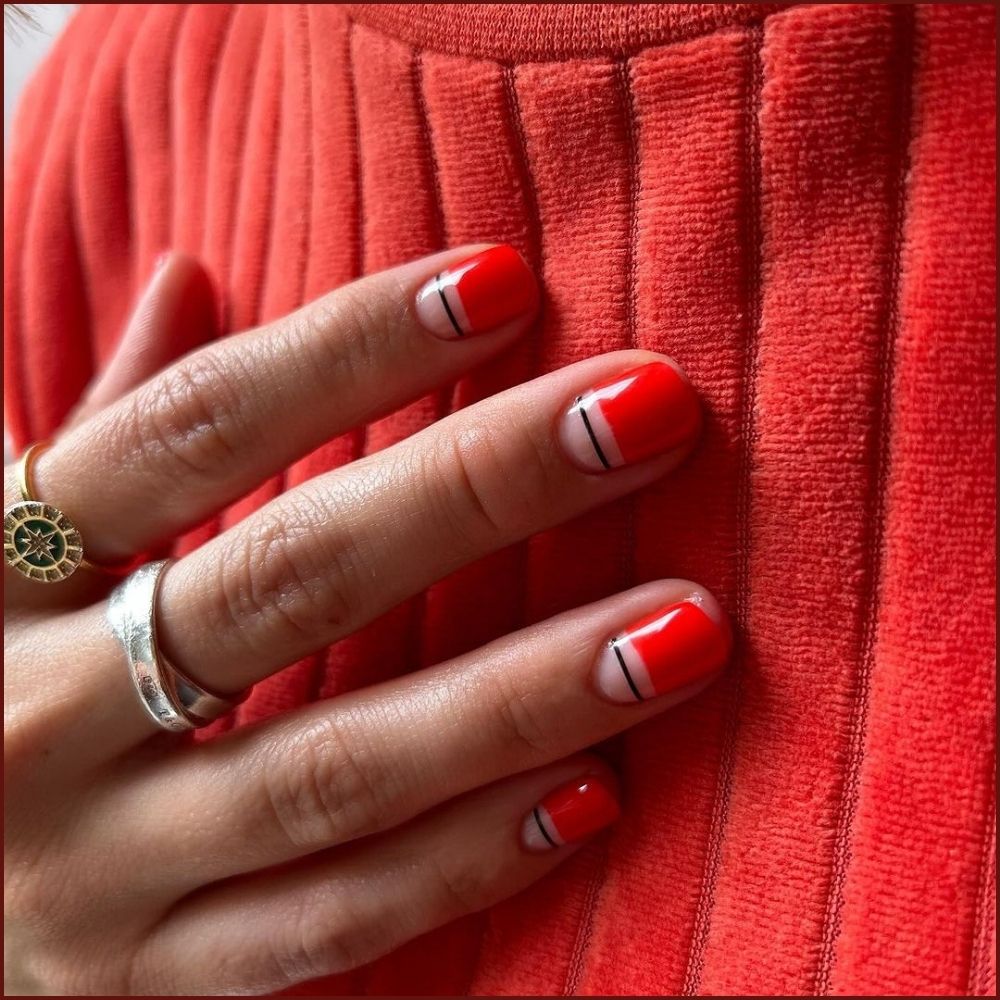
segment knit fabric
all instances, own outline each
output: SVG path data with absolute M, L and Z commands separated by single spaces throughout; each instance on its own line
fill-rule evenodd
M 992 5 L 164 5 L 84 6 L 25 95 L 12 141 L 5 208 L 5 410 L 17 445 L 49 435 L 114 347 L 130 303 L 162 249 L 197 253 L 218 282 L 226 332 L 271 319 L 356 276 L 466 240 L 513 242 L 543 277 L 543 322 L 515 349 L 449 388 L 322 447 L 180 542 L 183 552 L 306 478 L 387 446 L 453 409 L 575 360 L 630 345 L 670 353 L 688 372 L 708 407 L 704 441 L 683 470 L 643 492 L 462 569 L 354 636 L 262 683 L 222 729 L 442 660 L 526 624 L 641 581 L 679 575 L 709 586 L 731 613 L 743 637 L 729 676 L 693 701 L 629 732 L 605 748 L 625 777 L 626 814 L 615 830 L 517 898 L 436 932 L 359 971 L 292 992 L 422 994 L 995 994 L 994 602 L 995 500 L 995 17 Z

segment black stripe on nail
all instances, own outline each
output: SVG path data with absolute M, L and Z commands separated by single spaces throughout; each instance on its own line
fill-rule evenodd
M 533 808 L 533 816 L 541 834 L 550 846 L 554 848 L 559 846 L 553 839 L 545 828 L 540 815 L 538 807 Z
M 464 333 L 457 321 L 447 300 L 441 280 L 441 274 L 438 274 L 435 279 L 438 293 L 448 318 L 459 337 L 463 337 Z
M 576 401 L 578 409 L 593 447 L 600 461 L 605 469 L 610 469 L 611 467 L 601 448 L 587 415 L 585 407 L 581 403 L 583 397 L 579 396 Z
M 644 700 L 635 683 L 628 669 L 622 654 L 617 644 L 617 640 L 613 640 L 610 644 L 615 654 L 628 685 L 637 700 L 642 701 Z

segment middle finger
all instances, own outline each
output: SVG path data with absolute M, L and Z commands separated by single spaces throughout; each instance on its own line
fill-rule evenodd
M 132 392 L 69 429 L 37 461 L 34 473 L 38 494 L 72 516 L 86 542 L 88 558 L 101 563 L 131 557 L 197 523 L 334 436 L 368 422 L 461 375 L 505 347 L 531 323 L 539 299 L 534 277 L 511 247 L 455 249 L 375 274 L 335 291 L 274 322 L 214 342 L 178 360 Z M 463 334 L 449 333 L 438 324 L 446 301 L 461 318 Z M 161 341 L 173 331 L 158 330 Z
M 317 478 L 281 496 L 170 568 L 163 580 L 159 610 L 159 642 L 168 658 L 212 691 L 235 692 L 324 645 L 340 639 L 462 565 L 640 487 L 677 465 L 692 445 L 701 421 L 695 392 L 667 357 L 631 350 L 596 358 L 539 378 L 455 414 L 379 454 Z

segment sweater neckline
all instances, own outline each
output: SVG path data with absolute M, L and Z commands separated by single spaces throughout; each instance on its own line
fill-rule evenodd
M 484 58 L 505 62 L 555 61 L 596 56 L 626 56 L 645 47 L 689 39 L 725 27 L 758 21 L 792 3 L 661 4 L 577 4 L 563 3 L 515 4 L 345 4 L 353 20 L 417 47 L 462 56 Z

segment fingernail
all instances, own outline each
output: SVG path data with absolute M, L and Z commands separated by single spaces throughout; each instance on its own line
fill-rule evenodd
M 636 622 L 611 639 L 603 649 L 596 665 L 595 680 L 597 689 L 612 702 L 625 703 L 648 700 L 705 680 L 720 670 L 730 655 L 731 634 L 722 612 L 713 600 L 698 595 L 687 600 L 673 603 Z
M 601 471 L 640 462 L 688 443 L 697 435 L 701 424 L 700 406 L 694 389 L 672 366 L 664 362 L 653 362 L 624 372 L 598 384 L 577 397 L 562 419 L 559 432 L 562 444 L 571 460 L 586 471 Z
M 456 339 L 487 333 L 519 318 L 532 316 L 537 309 L 539 300 L 538 287 L 534 275 L 514 247 L 501 245 L 483 251 L 439 273 L 423 285 L 416 296 L 416 312 L 420 323 L 439 338 Z
M 583 840 L 616 821 L 621 813 L 617 791 L 608 780 L 600 776 L 586 775 L 558 787 L 546 795 L 525 818 L 522 827 L 522 843 L 530 851 L 544 851 Z

